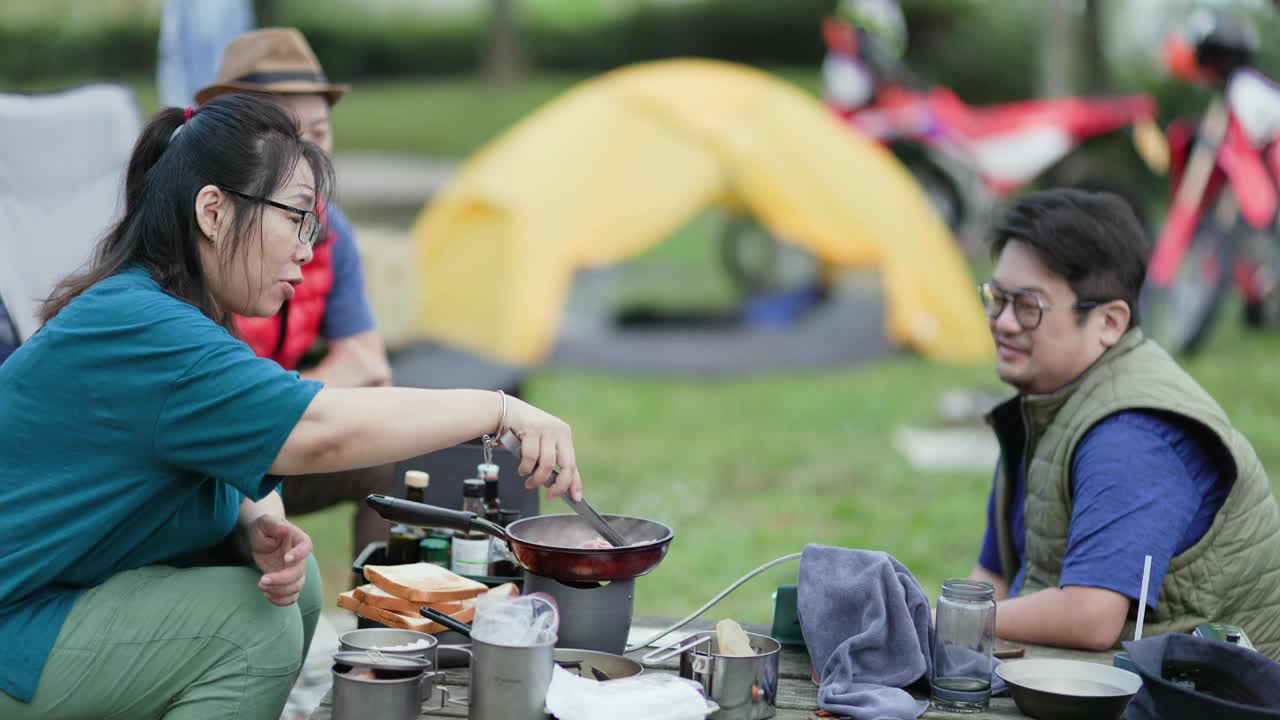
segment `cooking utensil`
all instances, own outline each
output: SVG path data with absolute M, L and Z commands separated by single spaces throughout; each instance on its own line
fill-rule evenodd
M 421 689 L 425 674 L 431 667 L 430 661 L 418 658 L 380 654 L 377 650 L 366 652 L 340 652 L 335 654 L 332 668 L 333 686 L 333 717 L 337 720 L 360 720 L 371 717 L 393 720 L 417 720 L 423 700 Z
M 673 537 L 672 529 L 660 522 L 625 516 L 609 515 L 609 523 L 632 541 L 627 547 L 585 548 L 579 546 L 596 538 L 598 532 L 579 515 L 543 515 L 525 518 L 512 523 L 505 529 L 470 512 L 457 511 L 375 494 L 367 497 L 366 503 L 387 520 L 417 526 L 451 529 L 466 532 L 481 531 L 506 542 L 521 567 L 533 574 L 568 582 L 604 582 L 629 579 L 647 574 L 663 560 Z
M 381 657 L 421 659 L 431 664 L 428 670 L 438 669 L 438 639 L 432 635 L 411 630 L 395 628 L 365 628 L 345 632 L 339 636 L 339 651 L 353 653 L 366 652 Z M 420 695 L 424 702 L 430 699 L 434 692 L 435 672 L 428 672 L 423 675 Z M 424 642 L 426 647 L 405 650 L 387 649 L 414 644 L 422 645 Z
M 573 511 L 582 517 L 608 542 L 614 547 L 622 547 L 628 544 L 624 537 L 611 527 L 605 519 L 587 503 L 585 497 L 579 500 L 574 500 L 567 492 L 560 496 L 570 506 Z M 517 457 L 522 457 L 522 447 L 521 442 L 513 432 L 509 430 L 502 434 L 498 441 L 503 448 Z M 549 487 L 556 481 L 561 468 L 555 465 L 544 486 Z
M 428 607 L 421 607 L 419 611 L 421 615 L 449 629 L 459 633 L 470 640 L 471 637 L 471 626 L 456 619 L 436 609 Z
M 528 646 L 514 646 L 493 644 L 473 639 L 471 648 L 473 654 L 470 677 L 469 718 L 473 720 L 545 720 L 545 697 L 552 678 L 554 642 Z
M 1004 663 L 996 667 L 995 671 L 1006 683 L 1018 709 L 1026 715 L 1043 720 L 1118 720 L 1143 683 L 1137 674 L 1111 666 L 1081 661 L 1053 659 L 1030 659 Z
M 556 664 L 567 669 L 577 669 L 580 676 L 591 676 L 601 682 L 634 676 L 643 673 L 643 667 L 641 663 L 621 655 L 597 651 L 568 648 L 559 648 L 554 651 L 553 658 Z
M 675 643 L 651 652 L 641 659 L 646 663 L 660 662 L 678 653 L 680 657 L 679 676 L 701 683 L 707 698 L 718 704 L 721 709 L 711 718 L 759 720 L 774 717 L 779 685 L 779 661 L 781 644 L 773 638 L 753 633 L 746 633 L 749 643 L 756 654 L 749 656 L 731 656 L 721 654 L 715 631 L 698 633 L 681 643 Z

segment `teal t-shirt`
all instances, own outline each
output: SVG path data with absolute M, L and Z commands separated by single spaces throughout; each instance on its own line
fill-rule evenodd
M 233 529 L 242 497 L 261 499 L 274 490 L 277 480 L 266 474 L 286 439 L 321 386 L 260 357 L 191 305 L 164 293 L 145 271 L 133 269 L 103 280 L 73 301 L 0 366 L 0 690 L 27 703 L 33 698 L 47 657 L 78 595 L 119 572 L 171 560 L 218 545 Z

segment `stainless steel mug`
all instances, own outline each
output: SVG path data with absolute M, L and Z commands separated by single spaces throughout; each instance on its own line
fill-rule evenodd
M 720 710 L 711 716 L 716 720 L 762 720 L 774 717 L 779 681 L 779 661 L 781 646 L 779 642 L 768 636 L 752 633 L 746 633 L 755 655 L 745 657 L 720 655 L 714 631 L 691 636 L 680 656 L 679 676 L 700 682 L 708 698 L 720 705 Z
M 423 703 L 429 701 L 434 693 L 434 683 L 438 666 L 438 639 L 429 634 L 411 630 L 394 628 L 365 628 L 345 632 L 339 637 L 340 651 L 370 651 L 375 650 L 387 656 L 420 658 L 430 662 L 429 672 L 425 673 L 422 679 L 420 695 Z M 394 650 L 389 648 L 414 644 L 423 645 L 427 646 L 412 650 Z
M 554 641 L 534 646 L 512 646 L 495 644 L 477 640 L 473 636 L 471 650 L 469 720 L 545 720 L 545 699 L 553 668 Z
M 420 658 L 392 657 L 375 653 L 355 652 L 340 652 L 334 655 L 332 700 L 334 720 L 366 720 L 373 717 L 382 720 L 417 720 L 421 708 L 420 687 L 429 662 Z

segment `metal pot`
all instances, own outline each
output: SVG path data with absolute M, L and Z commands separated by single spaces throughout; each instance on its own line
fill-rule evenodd
M 457 511 L 380 495 L 369 495 L 366 503 L 388 521 L 422 527 L 451 529 L 466 532 L 480 531 L 505 541 L 519 564 L 530 573 L 570 582 L 605 582 L 630 579 L 649 573 L 664 559 L 674 534 L 670 527 L 658 522 L 627 516 L 605 515 L 610 525 L 630 543 L 624 547 L 582 548 L 582 544 L 600 537 L 582 517 L 572 514 L 534 516 L 513 522 L 505 529 L 470 512 Z
M 1007 683 L 1012 699 L 1023 714 L 1042 720 L 1118 720 L 1142 685 L 1142 680 L 1137 674 L 1108 665 L 1079 661 L 1056 659 L 1031 659 L 1008 662 L 997 666 L 994 672 Z
M 340 652 L 334 655 L 332 700 L 334 720 L 365 720 L 372 717 L 381 720 L 417 720 L 422 704 L 420 690 L 424 675 L 430 667 L 429 661 L 419 658 L 383 655 L 376 652 Z
M 435 671 L 438 666 L 438 640 L 432 635 L 411 630 L 394 628 L 366 628 L 345 632 L 339 637 L 340 651 L 374 651 L 386 657 L 422 659 L 429 664 L 428 671 Z M 433 697 L 435 672 L 427 672 L 422 676 L 420 697 L 423 703 Z M 389 648 L 413 643 L 425 640 L 429 646 L 416 650 L 385 650 Z
M 720 655 L 715 631 L 697 633 L 680 642 L 655 650 L 642 658 L 643 663 L 658 663 L 679 653 L 680 657 L 679 676 L 702 683 L 706 697 L 719 705 L 721 709 L 709 717 L 715 720 L 762 720 L 775 716 L 779 683 L 779 661 L 781 644 L 770 637 L 753 633 L 746 633 L 750 644 L 756 654 L 752 656 L 730 656 Z

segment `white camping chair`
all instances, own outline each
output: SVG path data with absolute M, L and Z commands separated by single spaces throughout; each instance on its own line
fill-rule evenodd
M 49 94 L 0 94 L 0 223 L 0 296 L 21 343 L 39 329 L 38 308 L 60 279 L 87 264 L 96 243 L 123 210 L 123 179 L 131 151 L 143 124 L 140 112 L 129 88 L 110 84 L 94 84 Z

